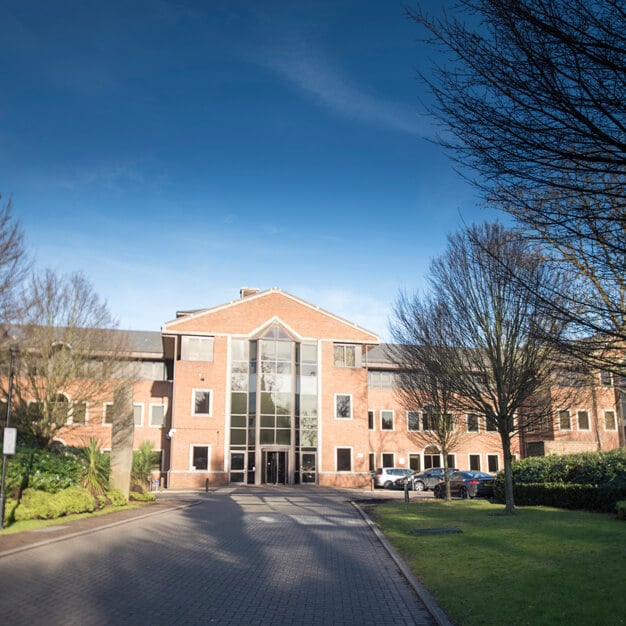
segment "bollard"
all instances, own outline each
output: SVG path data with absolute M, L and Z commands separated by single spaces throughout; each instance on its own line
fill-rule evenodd
M 207 492 L 208 494 L 209 488 L 209 478 L 206 478 L 205 485 L 205 492 Z
M 408 504 L 409 502 L 409 482 L 407 479 L 404 484 L 404 502 Z

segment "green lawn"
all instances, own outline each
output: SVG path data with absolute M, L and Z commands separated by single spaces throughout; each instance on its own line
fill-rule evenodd
M 445 502 L 419 499 L 408 504 L 398 503 L 383 504 L 370 511 L 372 517 L 418 578 L 431 593 L 456 625 L 542 625 L 553 624 L 609 626 L 626 623 L 626 523 L 606 515 L 539 507 L 520 507 L 516 516 L 501 515 L 503 507 L 481 500 Z M 457 534 L 413 535 L 411 530 L 454 527 L 463 531 Z

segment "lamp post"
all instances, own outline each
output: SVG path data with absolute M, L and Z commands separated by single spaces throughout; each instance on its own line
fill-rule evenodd
M 4 526 L 6 497 L 5 486 L 8 457 L 15 453 L 16 428 L 10 428 L 10 421 L 13 386 L 13 376 L 14 368 L 15 350 L 12 346 L 10 350 L 9 375 L 9 382 L 7 402 L 6 420 L 4 429 L 2 470 L 0 488 L 0 531 Z

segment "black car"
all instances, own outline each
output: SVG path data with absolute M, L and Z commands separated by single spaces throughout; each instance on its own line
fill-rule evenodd
M 406 481 L 408 481 L 410 490 L 419 491 L 433 489 L 440 482 L 444 480 L 444 468 L 434 468 L 419 472 L 414 472 L 409 476 L 400 478 L 396 482 L 396 487 L 403 488 Z M 448 471 L 449 475 L 458 471 L 456 468 L 449 468 Z
M 480 471 L 457 471 L 451 475 L 449 480 L 450 486 L 450 492 L 452 496 L 458 496 L 462 498 L 487 497 L 493 496 L 494 476 Z M 445 484 L 441 482 L 433 488 L 435 497 L 442 498 L 445 496 Z

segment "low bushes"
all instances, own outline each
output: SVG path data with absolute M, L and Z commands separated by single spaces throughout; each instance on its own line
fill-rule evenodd
M 626 449 L 617 449 L 612 451 L 529 458 L 514 463 L 512 469 L 515 503 L 521 505 L 540 505 L 603 512 L 615 512 L 617 503 L 626 497 Z M 504 502 L 504 476 L 501 472 L 497 477 L 494 486 L 495 498 Z
M 71 487 L 54 494 L 32 489 L 27 489 L 23 492 L 21 500 L 13 512 L 14 521 L 20 521 L 32 519 L 52 519 L 75 513 L 93 512 L 95 508 L 95 498 L 86 490 L 79 487 Z

